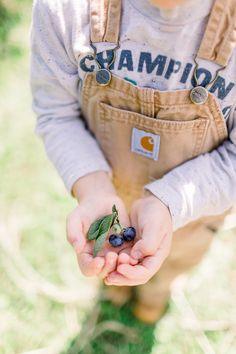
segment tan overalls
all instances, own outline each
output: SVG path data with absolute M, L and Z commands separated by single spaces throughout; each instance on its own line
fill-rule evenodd
M 151 88 L 137 86 L 113 74 L 110 83 L 104 86 L 100 85 L 96 79 L 107 81 L 106 72 L 97 77 L 97 72 L 87 72 L 80 93 L 80 103 L 83 115 L 101 147 L 113 171 L 113 181 L 118 193 L 127 205 L 128 210 L 134 200 L 142 196 L 143 186 L 149 182 L 160 178 L 173 168 L 188 160 L 217 148 L 228 136 L 226 124 L 219 104 L 215 96 L 204 89 L 191 90 L 161 91 Z M 224 218 L 224 216 L 203 218 L 180 229 L 174 233 L 171 253 L 159 272 L 148 283 L 137 288 L 140 302 L 153 304 L 153 301 L 161 301 L 167 297 L 172 280 L 179 274 L 188 270 L 199 262 L 211 243 L 215 231 Z M 219 64 L 220 68 L 226 66 L 232 54 L 236 40 L 236 0 L 216 0 L 198 53 L 196 57 L 212 61 Z M 91 43 L 110 42 L 118 44 L 122 1 L 118 0 L 90 0 Z M 131 151 L 131 140 L 133 128 L 152 133 L 160 137 L 160 148 L 158 160 L 151 159 Z

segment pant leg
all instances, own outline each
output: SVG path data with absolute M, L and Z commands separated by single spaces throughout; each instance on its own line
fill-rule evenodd
M 214 236 L 215 232 L 214 228 L 202 222 L 196 222 L 190 224 L 174 233 L 171 252 L 170 254 L 159 271 L 148 283 L 136 287 L 136 292 L 138 301 L 143 304 L 149 306 L 156 306 L 160 307 L 161 305 L 165 306 L 169 296 L 172 281 L 179 275 L 191 269 L 199 263 L 209 248 Z

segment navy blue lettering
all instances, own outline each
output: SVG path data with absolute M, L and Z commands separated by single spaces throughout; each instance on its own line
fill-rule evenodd
M 152 58 L 151 53 L 147 52 L 141 52 L 138 67 L 138 72 L 143 72 L 144 68 L 144 64 L 146 64 L 146 69 L 147 73 L 152 73 L 155 68 L 157 67 L 156 75 L 161 76 L 163 73 L 165 66 L 167 58 L 166 56 L 160 55 L 158 55 L 152 62 Z
M 95 68 L 95 65 L 93 65 L 87 66 L 86 60 L 87 62 L 87 60 L 92 61 L 94 61 L 94 57 L 92 55 L 89 55 L 85 56 L 85 57 L 81 59 L 80 63 L 80 67 L 83 71 L 88 72 L 93 72 Z
M 161 55 L 157 55 L 153 60 L 151 52 L 141 52 L 140 55 L 138 65 L 138 72 L 143 72 L 145 71 L 149 74 L 155 72 L 157 76 L 163 76 L 168 80 L 174 74 L 180 72 L 182 66 L 182 62 L 172 59 L 171 58 L 167 67 L 167 56 Z M 219 99 L 223 100 L 231 91 L 235 87 L 235 83 L 231 82 L 227 84 L 225 79 L 219 75 L 218 78 L 211 85 L 209 91 L 215 94 Z M 121 50 L 118 65 L 118 70 L 122 70 L 124 68 L 130 71 L 134 71 L 134 64 L 131 50 Z M 212 75 L 210 71 L 204 68 L 198 68 L 196 71 L 197 84 L 205 87 L 211 83 Z M 114 58 L 113 59 L 114 51 L 112 50 L 107 50 L 97 54 L 96 58 L 101 68 L 107 68 Z M 79 65 L 84 72 L 93 72 L 96 68 L 96 64 L 93 55 L 88 54 L 80 60 Z M 196 85 L 194 76 L 190 73 L 193 71 L 193 63 L 187 63 L 184 67 L 179 81 L 184 84 L 188 81 L 191 74 L 191 81 L 193 86 Z M 225 107 L 223 111 L 224 117 L 229 114 L 230 107 Z M 110 67 L 111 70 L 114 69 L 114 62 Z
M 118 68 L 118 70 L 122 70 L 122 68 L 127 68 L 129 72 L 130 71 L 133 71 L 133 63 L 132 54 L 130 50 L 122 50 L 120 57 Z
M 212 93 L 216 92 L 217 90 L 217 97 L 222 100 L 226 97 L 235 85 L 234 83 L 230 82 L 226 88 L 226 84 L 225 79 L 220 76 L 219 76 L 215 82 L 212 86 L 209 91 Z
M 102 52 L 98 53 L 96 58 L 99 63 L 100 64 L 102 68 L 107 68 L 107 66 L 108 64 L 112 62 L 113 58 L 113 50 L 109 50 Z M 114 68 L 114 63 L 110 66 L 110 70 L 113 70 Z M 104 53 L 106 53 L 106 55 L 104 58 Z M 106 63 L 107 65 L 105 65 Z
M 181 62 L 180 61 L 176 61 L 172 59 L 171 59 L 164 78 L 169 79 L 172 74 L 172 73 L 176 73 L 180 70 L 181 64 Z
M 212 75 L 210 71 L 206 69 L 202 68 L 198 68 L 200 69 L 197 69 L 196 74 L 197 82 L 195 82 L 195 80 L 194 76 L 193 76 L 191 81 L 193 86 L 201 86 L 205 87 L 208 83 L 209 84 L 212 78 Z M 202 79 L 199 78 L 202 76 Z
M 188 63 L 185 67 L 184 71 L 180 80 L 181 83 L 186 83 L 188 79 L 190 73 L 193 66 L 191 63 Z
M 231 107 L 233 106 L 228 106 L 224 107 L 224 109 L 222 111 L 223 114 L 225 118 L 229 118 L 228 117 L 231 111 Z

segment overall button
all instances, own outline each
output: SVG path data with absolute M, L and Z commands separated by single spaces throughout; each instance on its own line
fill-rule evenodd
M 198 105 L 203 104 L 207 101 L 208 95 L 208 93 L 207 89 L 201 86 L 198 86 L 192 89 L 190 94 L 190 98 L 193 103 Z
M 111 79 L 112 76 L 110 71 L 106 69 L 99 69 L 96 73 L 96 82 L 101 86 L 106 86 L 110 83 Z

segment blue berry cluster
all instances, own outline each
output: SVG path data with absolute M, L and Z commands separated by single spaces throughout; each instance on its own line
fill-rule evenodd
M 134 227 L 127 227 L 122 230 L 120 234 L 112 234 L 109 238 L 109 243 L 114 247 L 120 247 L 125 241 L 128 242 L 133 241 L 136 236 L 136 231 Z

